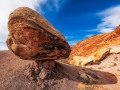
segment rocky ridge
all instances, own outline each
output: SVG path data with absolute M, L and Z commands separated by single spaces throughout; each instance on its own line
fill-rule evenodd
M 99 34 L 94 36 L 92 36 L 81 41 L 80 41 L 74 45 L 71 49 L 71 54 L 70 54 L 68 62 L 71 64 L 73 64 L 79 66 L 84 66 L 89 63 L 92 62 L 97 62 L 101 60 L 107 56 L 112 53 L 117 54 L 115 53 L 120 53 L 120 26 L 119 26 L 112 32 L 103 34 Z

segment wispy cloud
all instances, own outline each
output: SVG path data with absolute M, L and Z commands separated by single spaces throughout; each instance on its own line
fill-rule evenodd
M 59 12 L 60 9 L 65 1 L 63 0 L 47 0 L 47 1 L 44 6 L 46 8 L 47 8 L 45 12 L 51 12 L 49 11 Z
M 70 44 L 68 45 L 72 46 L 78 42 L 80 40 L 72 40 L 67 42 Z
M 84 32 L 99 32 L 98 29 L 89 29 Z
M 98 13 L 98 15 L 102 17 L 102 21 L 101 19 L 102 22 L 98 25 L 97 29 L 102 33 L 107 33 L 113 31 L 115 27 L 116 28 L 120 23 L 120 5 L 118 6 L 113 7 L 106 9 L 108 10 L 101 11 L 103 12 Z
M 60 0 L 53 0 L 54 6 L 57 12 L 58 10 L 59 12 L 60 4 Z
M 93 36 L 95 34 L 89 34 L 85 36 L 88 37 L 86 38 Z
M 65 36 L 66 39 L 73 39 L 75 37 L 71 36 Z

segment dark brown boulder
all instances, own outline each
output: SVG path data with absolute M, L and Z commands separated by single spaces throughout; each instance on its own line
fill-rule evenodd
M 21 7 L 15 10 L 10 14 L 8 24 L 9 34 L 6 42 L 9 49 L 16 55 L 23 59 L 32 60 L 55 60 L 65 58 L 69 56 L 70 52 L 70 47 L 63 35 L 52 26 L 48 21 L 35 11 L 29 8 L 25 7 Z

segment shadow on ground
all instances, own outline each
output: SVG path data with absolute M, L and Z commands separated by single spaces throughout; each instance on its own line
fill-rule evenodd
M 95 81 L 96 82 L 92 84 L 100 84 L 98 85 L 103 84 L 101 85 L 106 84 L 116 84 L 118 80 L 117 79 L 117 78 L 114 74 L 107 72 L 102 71 L 92 70 L 88 68 L 84 68 L 80 67 L 67 64 L 56 61 L 56 65 L 58 70 L 59 70 L 68 77 L 68 78 L 77 82 L 81 82 L 80 78 L 79 80 L 80 74 L 83 74 L 85 71 L 86 74 L 91 76 Z M 89 81 L 89 78 L 88 79 Z

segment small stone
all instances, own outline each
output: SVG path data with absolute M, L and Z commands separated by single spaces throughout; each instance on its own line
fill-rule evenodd
M 35 77 L 31 76 L 28 78 L 31 80 L 35 80 Z
M 43 82 L 41 85 L 42 90 L 43 89 L 45 88 L 45 84 Z
M 103 69 L 103 67 L 98 67 L 98 69 Z
M 120 71 L 120 69 L 117 69 L 117 71 Z
M 28 70 L 25 70 L 24 73 L 27 77 L 31 76 L 29 68 Z
M 39 74 L 41 69 L 38 67 L 35 68 L 35 73 L 38 75 Z
M 40 73 L 39 76 L 41 80 L 42 78 L 42 80 L 46 78 L 48 73 L 47 74 L 47 70 L 44 68 L 43 68 Z
M 95 81 L 95 79 L 91 76 L 85 73 L 80 73 L 79 71 L 80 78 L 83 79 L 83 82 L 88 83 L 94 83 Z
M 91 67 L 88 69 L 95 70 L 93 69 L 95 68 Z
M 114 62 L 110 62 L 109 65 L 111 67 L 118 65 Z
M 114 60 L 117 61 L 118 61 L 118 57 L 114 57 Z
M 55 81 L 53 82 L 51 82 L 50 85 L 56 85 L 58 83 Z
M 87 75 L 84 73 L 79 73 L 81 78 L 88 79 Z

